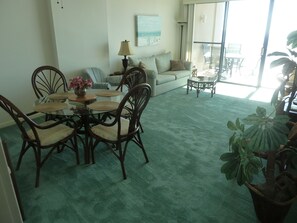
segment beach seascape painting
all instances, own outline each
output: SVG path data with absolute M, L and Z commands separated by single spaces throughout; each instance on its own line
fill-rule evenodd
M 141 15 L 137 16 L 136 15 L 137 28 L 136 32 L 137 42 L 137 46 L 145 46 L 156 45 L 160 42 L 161 36 L 161 24 L 160 17 L 158 16 L 146 16 Z

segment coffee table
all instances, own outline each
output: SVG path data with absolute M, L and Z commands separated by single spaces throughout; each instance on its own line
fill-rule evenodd
M 187 94 L 189 93 L 189 89 L 195 88 L 197 93 L 197 97 L 198 97 L 201 90 L 210 89 L 211 91 L 211 98 L 216 92 L 216 88 L 217 76 L 197 76 L 195 77 L 190 77 L 187 81 Z

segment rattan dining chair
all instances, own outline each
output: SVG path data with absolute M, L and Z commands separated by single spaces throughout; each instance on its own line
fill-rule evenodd
M 143 83 L 138 85 L 133 88 L 125 95 L 115 113 L 115 118 L 106 122 L 100 122 L 92 127 L 88 129 L 91 137 L 90 144 L 92 162 L 95 163 L 95 156 L 94 151 L 97 145 L 101 142 L 107 144 L 114 154 L 118 159 L 120 161 L 123 177 L 125 180 L 127 177 L 124 163 L 127 150 L 128 142 L 133 141 L 141 149 L 144 155 L 146 162 L 149 162 L 140 134 L 140 120 L 142 113 L 149 101 L 151 94 L 151 89 L 150 85 L 146 83 Z M 128 119 L 122 117 L 122 110 L 126 110 L 130 113 L 130 118 Z M 124 147 L 121 146 L 124 142 Z
M 121 91 L 125 91 L 124 87 L 126 86 L 126 87 L 128 91 L 138 84 L 145 83 L 147 82 L 147 77 L 146 73 L 142 68 L 138 67 L 134 67 L 126 71 L 122 78 L 122 79 L 116 89 L 117 90 Z
M 66 79 L 63 73 L 58 69 L 52 66 L 45 65 L 47 66 L 41 66 L 35 69 L 32 75 L 31 80 L 32 86 L 35 94 L 37 98 L 39 98 L 55 93 L 60 92 L 64 92 L 68 91 L 68 87 Z
M 75 152 L 76 158 L 76 163 L 79 164 L 79 156 L 77 144 L 76 131 L 76 124 L 73 120 L 69 119 L 65 119 L 57 121 L 50 120 L 39 124 L 32 120 L 4 96 L 0 95 L 0 106 L 12 117 L 20 131 L 23 141 L 17 164 L 16 170 L 20 169 L 21 162 L 24 155 L 31 147 L 34 151 L 36 167 L 36 172 L 35 187 L 39 186 L 40 171 L 45 162 L 50 156 L 55 149 L 59 150 L 59 148 L 69 148 Z M 72 127 L 67 126 L 66 124 L 72 123 Z M 47 153 L 44 152 L 47 150 Z
M 37 98 L 39 99 L 54 93 L 61 92 L 66 92 L 68 91 L 68 87 L 66 79 L 63 73 L 58 69 L 52 66 L 44 65 L 46 66 L 41 66 L 35 69 L 31 77 L 31 81 L 34 92 Z M 60 117 L 53 115 L 49 115 L 48 113 L 45 117 L 45 120 L 58 120 L 61 118 Z M 33 112 L 29 114 L 33 114 L 37 112 Z
M 127 70 L 123 76 L 121 81 L 116 89 L 116 90 L 125 91 L 126 88 L 128 91 L 134 87 L 135 86 L 142 83 L 147 83 L 147 77 L 146 73 L 142 68 L 138 67 L 134 67 L 128 70 Z M 124 109 L 122 112 L 122 117 L 129 118 L 130 118 L 129 115 L 131 114 Z M 140 126 L 141 132 L 145 132 L 144 131 L 142 126 L 140 122 Z M 113 113 L 110 114 L 113 115 Z

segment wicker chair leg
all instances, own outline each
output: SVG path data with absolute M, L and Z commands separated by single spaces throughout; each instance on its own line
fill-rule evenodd
M 119 153 L 119 157 L 118 157 L 121 164 L 121 167 L 124 180 L 128 178 L 127 177 L 124 164 L 125 155 L 125 151 L 123 154 L 121 143 L 120 141 L 118 144 L 117 142 L 116 149 L 117 149 Z M 127 143 L 126 141 L 124 152 L 125 150 L 126 152 Z
M 18 160 L 16 168 L 16 170 L 19 170 L 23 156 L 27 150 L 26 146 L 26 142 L 24 141 L 23 141 L 21 150 Z

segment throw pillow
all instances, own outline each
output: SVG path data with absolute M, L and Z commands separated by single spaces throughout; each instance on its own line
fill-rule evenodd
M 146 69 L 147 69 L 145 64 L 141 61 L 139 64 L 139 67 L 145 70 Z
M 185 70 L 185 67 L 182 61 L 178 60 L 172 60 L 170 61 L 171 65 L 171 71 L 174 71 Z
M 158 73 L 162 73 L 167 71 L 170 70 L 171 65 L 170 64 L 170 60 L 172 59 L 171 56 L 171 52 L 167 52 L 169 53 L 165 53 L 157 55 L 156 56 L 156 64 L 158 71 Z
M 139 61 L 140 62 L 138 58 L 134 57 L 128 57 L 128 62 L 129 66 L 130 66 L 134 67 L 139 65 Z
M 155 59 L 155 57 L 147 57 L 145 58 L 141 58 L 140 61 L 139 66 L 143 69 L 152 70 L 156 72 L 157 75 L 157 69 Z

